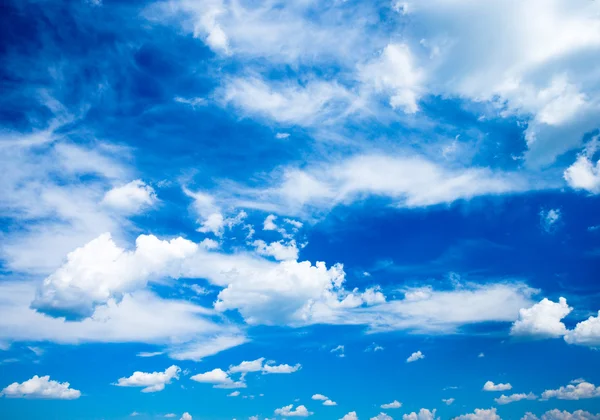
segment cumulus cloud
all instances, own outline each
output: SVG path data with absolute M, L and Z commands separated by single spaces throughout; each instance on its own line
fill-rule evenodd
M 228 397 L 236 397 L 240 395 L 240 391 L 234 391 L 229 394 L 228 393 Z
M 136 214 L 146 208 L 153 206 L 157 201 L 157 197 L 153 188 L 142 181 L 138 179 L 121 186 L 115 187 L 107 192 L 102 200 L 102 204 L 118 211 L 128 214 Z
M 192 416 L 187 412 L 184 412 L 180 420 L 192 420 Z
M 493 381 L 488 381 L 484 384 L 483 389 L 485 391 L 503 391 L 512 389 L 512 385 L 509 383 L 504 384 L 500 383 L 495 385 Z
M 503 405 L 518 401 L 525 400 L 536 400 L 537 398 L 536 394 L 531 393 L 527 394 L 523 393 L 516 393 L 508 396 L 502 395 L 498 398 L 495 398 L 496 403 Z
M 329 398 L 321 394 L 314 394 L 311 398 L 311 399 L 319 401 L 325 401 Z
M 380 413 L 376 416 L 371 418 L 370 420 L 393 420 L 393 418 L 385 413 L 381 412 L 383 413 Z
M 338 420 L 358 420 L 357 412 L 353 411 L 346 414 L 340 419 Z
M 571 188 L 580 190 L 584 190 L 592 194 L 596 194 L 600 193 L 600 159 L 595 162 L 593 157 L 600 145 L 598 141 L 599 137 L 597 136 L 589 142 L 583 152 L 578 155 L 576 161 L 564 171 L 563 177 Z
M 234 366 L 230 366 L 228 370 L 229 373 L 241 373 L 256 372 L 261 371 L 263 367 L 263 363 L 266 358 L 262 357 L 253 361 L 243 361 L 238 365 Z
M 31 379 L 27 380 L 22 383 L 15 382 L 9 385 L 0 392 L 0 396 L 12 398 L 52 399 L 70 400 L 79 398 L 82 395 L 80 391 L 69 387 L 71 383 L 67 382 L 61 383 L 50 379 L 50 376 L 42 376 L 34 375 Z
M 337 403 L 333 401 L 328 399 L 329 400 L 324 401 L 323 404 L 325 406 L 337 406 Z
M 563 411 L 557 410 L 559 409 L 555 409 L 546 412 L 542 415 L 541 420 L 600 420 L 600 414 L 595 415 L 589 412 L 581 410 L 577 410 L 573 412 Z M 521 420 L 538 420 L 538 417 L 531 413 L 527 413 Z
M 293 366 L 287 364 L 273 365 L 265 364 L 262 370 L 263 374 L 286 374 L 293 373 L 301 369 L 301 365 L 299 363 Z
M 587 320 L 577 323 L 574 329 L 568 331 L 564 337 L 565 341 L 570 344 L 584 345 L 592 347 L 600 347 L 600 310 L 597 316 L 590 316 Z
M 308 411 L 304 405 L 300 405 L 293 409 L 294 405 L 290 404 L 281 408 L 279 408 L 274 411 L 275 415 L 279 415 L 285 417 L 307 417 L 313 413 Z
M 194 375 L 189 378 L 192 380 L 201 383 L 213 384 L 213 387 L 218 388 L 224 388 L 228 389 L 235 388 L 246 388 L 246 384 L 243 380 L 235 381 L 230 377 L 228 373 L 219 368 L 216 368 L 211 371 Z
M 416 412 L 412 412 L 408 414 L 403 415 L 403 420 L 436 420 L 436 411 L 435 409 L 430 411 L 429 409 L 421 408 L 418 413 Z
M 596 387 L 595 385 L 588 382 L 580 382 L 575 385 L 571 384 L 559 388 L 554 390 L 545 390 L 540 397 L 544 400 L 555 398 L 563 400 L 576 400 L 594 398 L 600 398 L 600 387 Z
M 133 373 L 130 377 L 121 377 L 115 385 L 121 387 L 143 387 L 142 392 L 146 393 L 162 391 L 165 387 L 165 385 L 170 384 L 173 379 L 178 380 L 181 370 L 177 365 L 172 365 L 163 372 L 156 372 L 148 373 L 137 371 Z
M 67 254 L 67 261 L 56 271 L 45 279 L 39 288 L 32 305 L 36 309 L 50 313 L 71 314 L 84 317 L 90 316 L 98 305 L 105 304 L 111 299 L 122 296 L 122 294 L 144 286 L 148 280 L 164 277 L 179 277 L 182 261 L 197 251 L 197 245 L 180 237 L 168 241 L 159 239 L 152 235 L 140 235 L 136 240 L 136 250 L 127 251 L 117 246 L 108 232 Z
M 446 399 L 442 399 L 442 403 L 443 402 L 447 405 L 451 405 L 455 400 L 454 398 L 450 398 Z
M 255 246 L 257 254 L 268 256 L 272 256 L 276 260 L 280 261 L 285 260 L 298 260 L 298 249 L 295 240 L 292 240 L 286 243 L 284 241 L 280 241 L 272 242 L 268 244 L 262 240 L 257 240 L 252 244 Z
M 456 417 L 452 420 L 501 420 L 500 416 L 496 412 L 496 408 L 489 409 L 475 409 L 474 413 L 465 414 Z
M 413 353 L 408 357 L 406 361 L 409 363 L 417 361 L 417 360 L 425 358 L 425 357 L 420 350 L 418 351 Z
M 542 227 L 546 232 L 550 233 L 556 230 L 557 224 L 561 218 L 561 213 L 560 209 L 549 209 L 540 211 L 540 223 Z
M 395 400 L 394 401 L 390 403 L 382 404 L 380 407 L 383 409 L 394 409 L 399 408 L 403 405 L 399 401 Z
M 546 298 L 531 307 L 527 309 L 521 309 L 519 312 L 519 317 L 514 323 L 511 329 L 511 335 L 518 336 L 525 336 L 537 338 L 554 338 L 563 336 L 568 332 L 561 320 L 571 312 L 572 308 L 568 306 L 565 298 L 560 297 L 558 303 L 550 301 Z

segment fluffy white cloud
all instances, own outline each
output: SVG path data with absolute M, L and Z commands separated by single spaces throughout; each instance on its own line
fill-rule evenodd
M 571 384 L 566 386 L 562 386 L 558 389 L 554 390 L 545 390 L 542 394 L 541 398 L 545 400 L 547 399 L 554 398 L 565 400 L 576 400 L 594 398 L 600 398 L 600 387 L 597 387 L 593 384 L 586 382 L 580 382 L 575 385 Z
M 297 364 L 292 366 L 287 364 L 274 365 L 264 364 L 262 371 L 265 374 L 286 374 L 293 373 L 301 369 L 301 365 Z
M 212 384 L 216 388 L 224 388 L 228 389 L 235 388 L 246 388 L 246 384 L 243 380 L 235 381 L 230 377 L 228 373 L 219 368 L 216 368 L 211 371 L 199 374 L 194 375 L 189 378 L 192 380 L 201 383 L 207 383 Z
M 319 401 L 325 401 L 329 398 L 321 394 L 314 394 L 311 398 L 311 399 Z
M 279 261 L 286 260 L 298 260 L 298 249 L 295 240 L 292 240 L 286 243 L 282 241 L 272 242 L 269 244 L 262 240 L 256 240 L 253 244 L 255 247 L 258 254 L 267 256 L 271 256 Z
M 357 412 L 353 411 L 346 414 L 340 419 L 338 420 L 358 420 Z
M 600 193 L 600 159 L 594 163 L 588 156 L 580 155 L 573 164 L 566 169 L 564 173 L 564 177 L 567 182 L 572 188 L 585 190 L 593 194 L 597 194 Z
M 548 411 L 542 415 L 541 420 L 600 420 L 600 414 L 595 415 L 587 411 L 579 410 L 572 412 L 565 411 L 561 411 L 557 409 Z M 538 417 L 531 413 L 527 413 L 521 420 L 538 420 Z
M 270 214 L 265 219 L 263 223 L 263 230 L 271 231 L 273 230 L 277 230 L 278 228 L 276 224 L 275 223 L 276 218 L 277 220 L 277 216 Z
M 323 404 L 325 406 L 337 406 L 337 403 L 333 401 L 328 399 L 329 400 L 324 401 Z
M 543 300 L 527 309 L 521 309 L 519 312 L 519 319 L 515 321 L 511 329 L 511 335 L 518 336 L 528 336 L 538 338 L 552 338 L 564 336 L 567 332 L 566 326 L 560 321 L 572 311 L 572 308 L 568 306 L 565 298 L 560 297 L 558 303 L 553 302 L 545 298 Z
M 474 413 L 466 414 L 455 417 L 454 420 L 501 420 L 500 416 L 496 412 L 496 408 L 489 409 L 475 409 Z
M 525 400 L 536 400 L 537 398 L 536 394 L 531 393 L 527 394 L 523 393 L 516 393 L 508 396 L 502 395 L 498 398 L 495 398 L 496 403 L 503 405 L 518 401 Z
M 399 408 L 403 405 L 399 401 L 395 400 L 394 401 L 390 403 L 382 404 L 380 407 L 383 409 L 394 409 Z
M 234 391 L 229 394 L 227 395 L 230 397 L 236 397 L 240 395 L 240 391 Z
M 243 361 L 238 365 L 234 366 L 230 366 L 228 370 L 229 373 L 240 373 L 257 372 L 263 370 L 263 363 L 266 358 L 262 357 L 253 361 Z
M 412 412 L 408 414 L 403 415 L 403 420 L 436 420 L 436 411 L 435 409 L 430 411 L 429 409 L 421 408 L 418 413 L 416 412 Z
M 192 416 L 187 412 L 184 412 L 180 420 L 192 420 Z
M 447 405 L 451 405 L 455 400 L 454 398 L 450 398 L 446 399 L 442 399 L 442 403 L 443 402 Z
M 35 375 L 30 379 L 21 383 L 15 382 L 9 385 L 0 392 L 0 396 L 5 396 L 11 398 L 26 398 L 49 399 L 55 399 L 70 400 L 79 398 L 82 393 L 78 390 L 70 388 L 70 382 L 61 383 L 50 379 L 50 376 L 41 376 Z
M 564 338 L 567 343 L 572 344 L 584 345 L 592 347 L 600 347 L 600 310 L 596 317 L 590 316 L 587 320 L 577 323 L 574 329 L 567 332 Z
M 40 287 L 32 304 L 34 308 L 44 311 L 75 314 L 81 316 L 90 316 L 98 305 L 107 303 L 111 299 L 141 287 L 149 280 L 168 276 L 179 277 L 181 261 L 196 252 L 198 248 L 196 244 L 180 237 L 169 241 L 160 240 L 152 235 L 140 235 L 136 240 L 136 250 L 126 251 L 115 244 L 110 234 L 105 233 L 83 246 L 69 253 L 65 264 L 55 272 L 46 278 Z
M 102 204 L 118 211 L 128 214 L 135 214 L 146 208 L 153 206 L 157 201 L 157 197 L 153 188 L 142 181 L 138 179 L 121 186 L 115 187 L 107 192 L 102 200 Z
M 406 362 L 409 363 L 417 361 L 417 360 L 425 358 L 425 357 L 420 350 L 418 351 L 413 353 L 407 358 Z
M 293 409 L 293 404 L 279 408 L 274 411 L 275 415 L 279 415 L 285 417 L 307 417 L 313 413 L 308 411 L 304 405 L 300 405 Z
M 484 384 L 483 389 L 485 391 L 503 391 L 512 389 L 512 385 L 509 383 L 504 384 L 500 383 L 495 385 L 493 381 L 488 381 Z
M 380 413 L 376 416 L 371 418 L 370 420 L 393 420 L 393 418 L 385 413 L 381 412 L 383 413 Z
M 546 232 L 550 233 L 556 230 L 557 224 L 561 218 L 561 213 L 560 209 L 550 209 L 546 210 L 540 210 L 540 225 Z
M 170 384 L 173 379 L 179 379 L 179 375 L 181 370 L 178 366 L 172 365 L 163 372 L 156 372 L 148 373 L 137 371 L 133 373 L 130 377 L 121 377 L 115 385 L 122 387 L 143 387 L 142 392 L 147 393 L 161 391 L 164 389 L 166 384 Z

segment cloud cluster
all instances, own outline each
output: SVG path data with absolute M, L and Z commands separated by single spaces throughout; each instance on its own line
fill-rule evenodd
M 137 371 L 133 373 L 130 377 L 121 377 L 115 385 L 121 387 L 142 387 L 142 392 L 147 393 L 156 392 L 164 390 L 166 384 L 170 384 L 173 379 L 178 380 L 181 370 L 177 365 L 172 365 L 163 372 L 155 372 L 149 373 Z
M 7 386 L 0 392 L 0 396 L 5 396 L 11 398 L 55 399 L 67 400 L 78 399 L 81 395 L 81 391 L 71 388 L 69 382 L 61 383 L 50 379 L 50 376 L 42 376 L 34 375 L 32 378 L 22 383 L 15 382 Z

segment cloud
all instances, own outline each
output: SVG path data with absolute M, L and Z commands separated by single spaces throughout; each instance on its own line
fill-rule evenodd
M 240 395 L 240 391 L 234 391 L 232 392 L 226 396 L 230 397 L 236 397 Z
M 560 297 L 558 303 L 553 302 L 545 298 L 543 300 L 527 309 L 521 309 L 519 312 L 519 318 L 514 323 L 511 329 L 511 335 L 516 336 L 524 336 L 536 338 L 554 338 L 563 336 L 568 332 L 561 320 L 571 312 L 572 308 L 568 306 L 565 298 Z
M 180 272 L 180 262 L 197 251 L 197 245 L 180 237 L 169 241 L 161 240 L 152 235 L 140 235 L 136 240 L 136 250 L 127 251 L 117 246 L 109 233 L 105 233 L 83 246 L 69 253 L 65 264 L 43 281 L 31 306 L 41 311 L 65 313 L 85 317 L 90 316 L 98 305 L 105 304 L 110 300 L 123 294 L 144 286 L 147 281 L 167 276 L 178 277 Z
M 292 240 L 286 243 L 282 241 L 272 242 L 268 244 L 261 240 L 257 240 L 252 244 L 256 247 L 256 252 L 260 255 L 270 256 L 274 257 L 277 261 L 288 260 L 298 260 L 298 249 L 294 240 Z
M 130 377 L 121 377 L 115 385 L 121 387 L 143 387 L 142 392 L 147 393 L 160 391 L 164 390 L 166 384 L 170 384 L 173 379 L 179 379 L 179 375 L 181 370 L 178 366 L 172 365 L 163 372 L 156 372 L 148 373 L 137 371 L 133 373 Z
M 158 356 L 163 354 L 165 353 L 161 351 L 157 351 L 155 352 L 140 352 L 136 354 L 136 356 L 145 358 Z
M 580 190 L 584 190 L 592 194 L 596 194 L 600 193 L 600 159 L 594 165 L 593 158 L 600 145 L 598 141 L 600 137 L 596 136 L 588 143 L 586 147 L 577 157 L 576 161 L 564 171 L 564 178 L 569 186 L 574 189 Z
M 502 395 L 498 398 L 494 399 L 497 404 L 503 405 L 518 401 L 525 400 L 535 400 L 538 398 L 535 394 L 531 393 L 527 394 L 521 393 L 517 394 L 513 394 L 509 396 Z
M 418 351 L 413 353 L 407 358 L 406 362 L 409 363 L 417 361 L 417 360 L 425 358 L 425 357 L 420 350 Z
M 454 398 L 450 398 L 446 399 L 442 399 L 442 403 L 443 402 L 447 405 L 451 405 L 455 400 Z
M 287 364 L 273 365 L 265 364 L 262 370 L 263 374 L 286 374 L 293 373 L 301 369 L 301 365 L 297 364 L 292 366 Z
M 238 365 L 234 366 L 230 366 L 228 370 L 229 373 L 238 373 L 257 372 L 263 370 L 263 363 L 266 358 L 262 357 L 253 361 L 243 361 Z
M 248 338 L 235 328 L 228 333 L 226 332 L 227 328 L 221 327 L 222 333 L 211 337 L 207 337 L 203 340 L 194 340 L 182 345 L 176 346 L 172 346 L 169 356 L 176 360 L 188 360 L 199 361 L 205 357 L 213 355 L 230 348 L 235 347 L 248 342 Z
M 563 411 L 557 409 L 548 411 L 542 415 L 541 420 L 600 420 L 600 414 L 595 415 L 587 411 L 579 410 L 573 412 Z M 538 417 L 528 412 L 522 420 L 538 420 Z
M 309 412 L 304 405 L 300 405 L 293 409 L 293 404 L 279 408 L 274 411 L 275 415 L 279 415 L 285 417 L 307 417 L 314 413 Z
M 115 187 L 107 192 L 102 200 L 102 204 L 118 211 L 128 214 L 136 214 L 146 208 L 152 207 L 157 201 L 157 197 L 153 188 L 142 181 L 138 179 L 121 186 Z
M 586 382 L 581 382 L 575 385 L 571 384 L 566 386 L 562 386 L 558 389 L 554 390 L 546 390 L 541 394 L 541 399 L 546 400 L 551 398 L 555 398 L 563 400 L 576 400 L 594 398 L 600 398 L 600 387 L 597 387 L 593 384 Z
M 366 352 L 371 352 L 383 351 L 385 348 L 382 346 L 375 344 L 377 343 L 373 343 L 363 350 Z
M 192 416 L 187 412 L 184 412 L 180 420 L 192 420 Z
M 15 382 L 9 385 L 0 392 L 0 396 L 11 398 L 53 399 L 70 400 L 79 398 L 82 393 L 78 390 L 70 388 L 70 382 L 61 383 L 50 379 L 50 376 L 42 376 L 34 375 L 32 378 L 22 383 Z
M 329 398 L 321 394 L 314 394 L 311 398 L 311 399 L 321 401 L 325 401 Z
M 423 408 L 421 409 L 420 409 L 418 413 L 416 412 L 412 412 L 408 414 L 403 415 L 403 420 L 436 420 L 436 411 L 435 409 L 431 411 L 427 409 Z
M 333 401 L 328 399 L 329 400 L 324 401 L 323 404 L 325 406 L 337 406 L 337 403 Z
M 381 412 L 383 413 L 380 413 L 376 416 L 371 418 L 370 420 L 393 420 L 393 418 L 385 413 Z
M 277 216 L 270 214 L 265 219 L 263 223 L 263 230 L 270 231 L 279 229 L 275 223 Z
M 493 381 L 488 381 L 484 384 L 483 389 L 485 391 L 504 391 L 512 389 L 512 385 L 509 383 L 504 384 L 500 383 L 495 385 Z
M 545 210 L 540 211 L 540 223 L 542 227 L 546 232 L 550 233 L 555 231 L 558 223 L 561 217 L 561 213 L 560 209 L 551 209 Z
M 353 411 L 346 414 L 340 419 L 338 420 L 358 420 L 357 412 Z
M 501 420 L 500 416 L 496 412 L 496 408 L 489 409 L 475 409 L 474 413 L 466 414 L 455 417 L 454 420 Z
M 382 404 L 380 407 L 383 409 L 393 409 L 400 408 L 402 405 L 402 403 L 401 403 L 396 400 L 394 400 L 394 401 L 390 403 Z
M 600 347 L 600 310 L 596 317 L 590 316 L 587 320 L 577 323 L 574 329 L 568 331 L 564 337 L 565 341 L 570 344 L 584 345 L 592 347 Z
M 228 373 L 219 368 L 216 368 L 211 371 L 199 374 L 194 375 L 189 378 L 192 380 L 201 383 L 213 384 L 213 387 L 218 388 L 223 388 L 227 389 L 236 388 L 246 388 L 246 384 L 242 380 L 238 381 L 234 381 L 229 375 Z

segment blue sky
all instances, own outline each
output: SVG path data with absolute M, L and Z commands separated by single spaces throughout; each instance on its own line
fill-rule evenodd
M 4 2 L 0 16 L 0 165 L 0 418 L 5 419 L 277 419 L 296 418 L 355 420 L 600 420 L 600 125 L 600 2 L 587 0 L 409 0 L 405 1 L 97 0 Z

